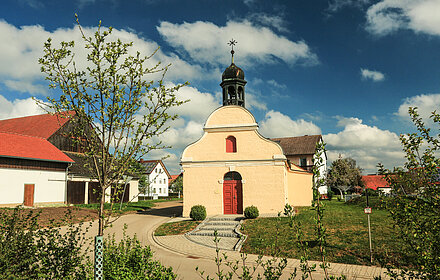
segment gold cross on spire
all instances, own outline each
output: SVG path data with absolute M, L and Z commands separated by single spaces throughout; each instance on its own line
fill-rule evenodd
M 237 42 L 238 41 L 236 41 L 232 38 L 228 43 L 229 47 L 230 45 L 232 49 L 231 48 L 232 60 L 232 65 L 234 62 L 234 52 L 235 54 L 234 49 L 234 47 Z

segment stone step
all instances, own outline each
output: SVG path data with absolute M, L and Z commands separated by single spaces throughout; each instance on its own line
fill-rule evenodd
M 236 221 L 208 221 L 204 224 L 208 226 L 226 226 L 235 227 L 240 223 Z
M 241 216 L 233 215 L 235 216 L 231 216 L 227 215 L 228 216 L 216 216 L 209 218 L 209 221 L 239 221 L 243 219 L 244 219 L 244 217 L 240 215 Z
M 201 230 L 208 230 L 215 231 L 213 230 L 222 231 L 228 230 L 230 231 L 235 229 L 235 225 L 234 227 L 228 226 L 212 225 L 206 225 L 199 228 Z
M 210 236 L 214 237 L 214 231 L 210 230 L 202 230 L 194 232 L 193 232 L 189 235 L 202 236 Z M 217 232 L 218 237 L 239 237 L 239 235 L 232 231 L 221 231 Z

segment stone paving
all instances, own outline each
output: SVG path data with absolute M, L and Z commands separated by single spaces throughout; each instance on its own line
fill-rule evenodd
M 211 260 L 213 263 L 217 254 L 215 249 L 215 245 L 213 240 L 213 236 L 195 235 L 183 236 L 185 235 L 165 236 L 153 236 L 153 231 L 151 231 L 151 236 L 154 242 L 159 246 L 190 259 L 198 259 Z M 381 275 L 383 279 L 390 279 L 383 274 L 386 270 L 379 267 L 331 263 L 330 266 L 329 273 L 336 276 L 345 275 L 349 279 L 374 279 L 375 276 Z M 224 236 L 220 237 L 219 248 L 227 248 L 220 251 L 221 254 L 226 253 L 229 260 L 241 260 L 241 254 L 237 251 L 232 250 L 232 245 L 238 238 Z M 285 270 L 287 279 L 288 274 L 296 268 L 300 272 L 300 261 L 295 259 L 288 259 L 288 265 Z M 323 271 L 319 266 L 319 262 L 310 261 L 311 264 L 315 263 L 317 266 L 317 271 L 313 273 L 314 279 L 323 279 L 324 276 Z M 254 265 L 257 255 L 247 255 L 246 263 L 249 265 Z M 298 275 L 297 279 L 301 277 Z
M 192 242 L 182 235 L 177 235 L 175 236 L 154 236 L 154 241 L 159 245 L 170 250 L 194 259 L 198 258 L 214 260 L 216 256 L 216 249 Z M 379 267 L 354 265 L 331 263 L 329 271 L 330 275 L 345 275 L 349 279 L 372 279 L 376 276 L 382 275 L 383 279 L 388 279 L 383 275 L 386 270 Z M 288 265 L 285 272 L 292 272 L 294 268 L 300 269 L 300 264 L 299 260 L 293 259 L 288 259 Z M 241 258 L 240 253 L 235 251 L 222 251 L 220 252 L 225 252 L 230 260 L 240 260 Z M 316 272 L 312 274 L 317 277 L 314 279 L 322 279 L 323 273 L 322 269 L 319 268 L 319 263 L 310 261 L 311 264 L 316 263 L 318 268 Z M 250 265 L 253 265 L 258 256 L 249 254 L 246 263 Z

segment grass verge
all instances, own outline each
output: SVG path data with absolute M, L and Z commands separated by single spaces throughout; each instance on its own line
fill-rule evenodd
M 371 265 L 370 258 L 368 235 L 367 215 L 363 213 L 364 203 L 348 204 L 343 202 L 327 201 L 324 219 L 324 224 L 327 230 L 327 260 L 331 262 L 352 264 Z M 296 235 L 288 225 L 288 218 L 260 218 L 253 220 L 246 220 L 243 225 L 243 231 L 248 237 L 241 251 L 248 253 L 270 255 L 276 253 L 282 256 L 293 258 L 300 258 L 301 254 L 297 246 Z M 406 256 L 403 252 L 404 243 L 399 237 L 397 229 L 393 227 L 393 222 L 387 211 L 373 208 L 373 212 L 370 217 L 371 225 L 374 264 L 391 264 L 403 266 L 411 266 L 411 256 Z M 303 231 L 309 247 L 311 260 L 320 260 L 319 253 L 319 247 L 315 239 L 314 222 L 315 212 L 309 207 L 300 207 L 297 218 L 301 222 Z
M 154 235 L 156 236 L 177 235 L 183 234 L 192 230 L 196 228 L 201 222 L 202 221 L 185 220 L 187 221 L 181 221 L 177 222 L 167 223 L 161 225 L 155 230 Z
M 122 203 L 122 207 L 120 211 L 119 209 L 120 207 L 120 203 L 113 203 L 113 211 L 116 213 L 120 213 L 122 214 L 128 212 L 137 211 L 135 212 L 144 211 L 153 207 L 156 203 L 170 201 L 174 201 L 183 200 L 180 198 L 172 198 L 170 199 L 145 200 L 144 201 L 132 202 Z M 99 203 L 95 203 L 91 204 L 78 204 L 74 206 L 81 208 L 94 209 L 98 209 L 99 207 Z M 106 210 L 110 210 L 112 206 L 111 203 L 105 203 L 104 205 L 104 209 Z

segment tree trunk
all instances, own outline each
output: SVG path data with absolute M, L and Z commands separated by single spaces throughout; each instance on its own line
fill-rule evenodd
M 339 192 L 340 190 L 341 199 L 344 199 L 343 193 L 341 189 L 338 188 Z
M 98 211 L 99 218 L 98 235 L 99 236 L 103 236 L 104 224 L 104 213 L 105 195 L 105 188 L 101 188 L 101 198 L 99 212 Z

